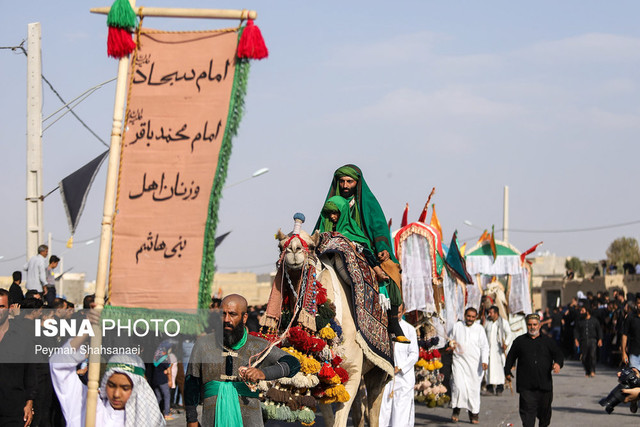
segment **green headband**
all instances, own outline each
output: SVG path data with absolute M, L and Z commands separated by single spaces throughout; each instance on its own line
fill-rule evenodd
M 145 377 L 145 370 L 142 368 L 123 363 L 108 363 L 106 367 L 107 371 L 111 369 L 118 369 L 135 374 L 140 376 Z

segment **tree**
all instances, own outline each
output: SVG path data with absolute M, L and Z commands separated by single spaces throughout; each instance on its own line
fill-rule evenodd
M 628 263 L 635 265 L 640 262 L 640 248 L 636 238 L 626 237 L 622 237 L 613 241 L 606 251 L 607 259 L 610 264 L 614 264 L 618 266 Z

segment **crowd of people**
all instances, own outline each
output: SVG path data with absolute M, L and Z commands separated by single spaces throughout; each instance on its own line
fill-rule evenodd
M 597 362 L 614 368 L 631 362 L 630 355 L 640 354 L 640 327 L 635 325 L 640 305 L 640 294 L 629 293 L 625 294 L 622 290 L 614 289 L 611 294 L 605 291 L 583 293 L 579 291 L 566 306 L 540 311 L 542 333 L 551 336 L 562 350 L 565 357 L 574 360 L 581 360 L 585 368 L 585 375 L 591 377 L 595 376 Z M 633 359 L 632 366 L 640 368 L 640 360 Z

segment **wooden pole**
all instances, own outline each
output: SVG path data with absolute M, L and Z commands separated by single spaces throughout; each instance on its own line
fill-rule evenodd
M 136 12 L 139 16 L 147 17 L 151 16 L 156 17 L 168 17 L 191 18 L 226 19 L 257 19 L 257 11 L 241 10 L 200 9 L 170 8 L 146 7 L 139 7 Z M 90 9 L 90 13 L 103 14 L 108 14 L 111 7 L 99 7 Z
M 101 232 L 96 282 L 95 303 L 99 314 L 103 310 L 104 304 L 110 255 L 113 218 L 114 214 L 121 147 L 123 123 L 127 90 L 127 79 L 130 60 L 128 55 L 119 60 L 117 77 L 109 155 Z M 97 407 L 100 367 L 100 352 L 93 352 L 89 355 L 88 386 L 86 405 L 85 427 L 94 427 Z M 100 325 L 93 325 L 94 335 L 91 339 L 91 349 L 99 349 L 102 344 L 102 333 Z M 135 0 L 129 0 L 132 6 L 135 7 Z

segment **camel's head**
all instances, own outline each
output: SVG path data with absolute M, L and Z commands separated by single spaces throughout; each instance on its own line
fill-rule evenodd
M 319 232 L 316 231 L 313 235 L 309 235 L 306 231 L 301 230 L 301 225 L 304 221 L 304 215 L 297 213 L 294 217 L 295 222 L 294 229 L 291 233 L 285 234 L 279 229 L 276 235 L 276 239 L 279 240 L 279 246 L 281 253 L 280 262 L 284 262 L 286 268 L 290 270 L 300 270 L 307 260 L 310 254 L 312 254 L 319 240 Z

